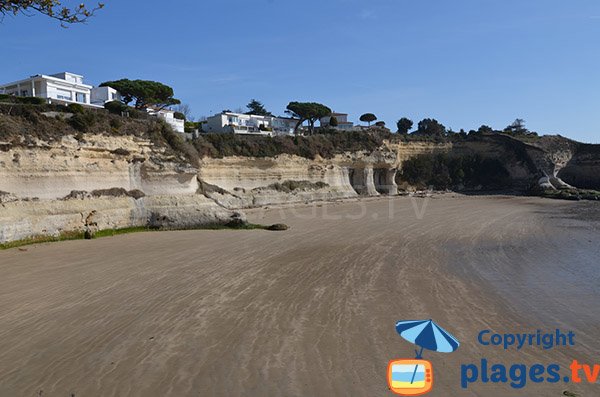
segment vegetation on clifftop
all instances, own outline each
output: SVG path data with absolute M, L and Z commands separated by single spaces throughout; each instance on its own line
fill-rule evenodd
M 220 158 L 228 156 L 265 157 L 273 157 L 283 154 L 288 154 L 313 159 L 317 156 L 324 158 L 331 158 L 338 154 L 346 152 L 373 151 L 380 147 L 385 139 L 389 139 L 391 135 L 389 131 L 384 129 L 372 129 L 368 131 L 352 131 L 344 132 L 333 130 L 327 130 L 315 135 L 307 136 L 283 136 L 275 137 L 253 136 L 242 136 L 230 134 L 203 134 L 193 141 L 195 147 L 200 157 L 207 157 Z
M 386 140 L 391 143 L 422 142 L 435 144 L 451 142 L 453 149 L 449 155 L 427 155 L 408 160 L 404 165 L 399 182 L 419 187 L 433 187 L 437 189 L 497 189 L 514 188 L 511 183 L 518 182 L 518 189 L 526 189 L 540 173 L 538 158 L 555 153 L 574 158 L 561 171 L 561 178 L 572 185 L 589 189 L 598 189 L 598 179 L 593 171 L 600 161 L 600 146 L 581 144 L 559 136 L 537 136 L 524 130 L 522 120 L 516 120 L 505 133 L 483 126 L 478 131 L 452 132 L 434 119 L 423 119 L 413 133 L 403 133 L 410 128 L 411 120 L 400 119 L 398 126 L 402 133 L 393 134 L 383 126 L 344 131 L 319 127 L 316 134 L 305 136 L 244 136 L 229 134 L 202 134 L 192 141 L 187 141 L 158 118 L 149 116 L 145 111 L 128 107 L 123 104 L 113 110 L 84 108 L 79 105 L 62 106 L 38 103 L 38 98 L 24 98 L 0 96 L 0 150 L 8 150 L 12 147 L 30 147 L 60 144 L 64 136 L 72 136 L 84 143 L 88 133 L 110 136 L 131 136 L 149 140 L 175 159 L 197 167 L 202 157 L 221 158 L 231 156 L 266 158 L 286 154 L 312 159 L 319 158 L 329 159 L 348 152 L 370 154 L 382 148 Z M 517 166 L 523 176 L 520 181 L 510 181 L 508 170 Z M 124 148 L 113 151 L 116 157 L 130 155 Z M 531 181 L 524 180 L 530 175 Z M 257 100 L 255 106 L 261 105 Z
M 406 183 L 419 189 L 433 188 L 437 190 L 455 189 L 460 190 L 498 190 L 512 187 L 509 173 L 500 160 L 496 159 L 484 158 L 479 155 L 450 156 L 446 154 L 425 154 L 413 158 L 406 161 L 397 177 L 397 181 L 400 185 Z
M 9 147 L 20 147 L 35 146 L 46 143 L 60 142 L 63 137 L 70 135 L 81 141 L 85 141 L 86 134 L 95 134 L 115 136 L 131 136 L 150 140 L 158 147 L 166 148 L 168 154 L 181 158 L 182 162 L 186 161 L 194 165 L 198 165 L 198 155 L 193 146 L 158 118 L 151 117 L 142 111 L 132 111 L 128 117 L 112 114 L 103 109 L 93 109 L 68 106 L 45 104 L 33 104 L 16 101 L 11 98 L 6 100 L 0 99 L 0 142 Z

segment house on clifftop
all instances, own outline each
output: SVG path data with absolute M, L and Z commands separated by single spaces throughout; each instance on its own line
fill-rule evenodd
M 298 120 L 289 118 L 246 114 L 224 111 L 219 114 L 207 118 L 203 126 L 203 131 L 207 133 L 229 133 L 243 135 L 260 135 L 264 136 L 287 135 L 293 135 L 296 124 Z
M 344 113 L 339 113 L 333 112 L 328 116 L 320 119 L 320 123 L 321 127 L 330 127 L 335 128 L 341 130 L 352 130 L 354 126 L 354 123 L 348 121 L 348 114 Z M 333 117 L 337 120 L 337 126 L 331 126 L 330 124 Z
M 118 91 L 111 87 L 94 87 L 90 85 L 84 84 L 84 76 L 66 71 L 58 74 L 48 75 L 39 74 L 19 81 L 0 85 L 0 94 L 24 97 L 37 97 L 46 99 L 48 103 L 65 104 L 75 103 L 94 108 L 103 108 L 107 102 L 116 101 L 122 101 L 122 97 Z M 151 115 L 162 119 L 177 132 L 184 133 L 184 121 L 175 117 L 175 111 L 168 109 L 158 109 L 150 108 L 146 111 Z
M 77 103 L 85 106 L 96 107 L 103 107 L 104 103 L 113 100 L 120 100 L 121 98 L 116 90 L 106 87 L 95 87 L 85 84 L 83 76 L 73 73 L 65 72 L 50 75 L 38 74 L 22 80 L 6 84 L 0 84 L 0 94 L 11 95 L 23 97 L 37 97 L 46 99 L 50 103 L 57 103 L 61 104 Z
M 177 118 L 175 114 L 176 112 L 170 109 L 163 109 L 155 108 L 151 107 L 146 109 L 147 113 L 152 116 L 157 117 L 163 120 L 172 127 L 174 131 L 181 133 L 185 133 L 185 120 Z

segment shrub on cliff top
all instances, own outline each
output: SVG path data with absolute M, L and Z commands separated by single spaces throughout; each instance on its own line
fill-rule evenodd
M 410 159 L 404 162 L 402 170 L 397 176 L 397 183 L 407 182 L 417 188 L 427 188 L 432 187 L 438 190 L 442 190 L 454 188 L 461 186 L 465 189 L 473 189 L 479 187 L 486 189 L 502 189 L 512 187 L 508 172 L 500 160 L 482 157 L 478 155 L 469 155 L 452 157 L 445 154 L 424 154 Z
M 353 131 L 343 132 L 333 130 L 310 136 L 285 136 L 273 137 L 251 136 L 241 136 L 230 134 L 203 134 L 193 142 L 196 149 L 201 157 L 212 157 L 219 158 L 229 156 L 264 157 L 273 157 L 283 154 L 289 154 L 312 159 L 318 156 L 329 158 L 348 151 L 352 152 L 361 151 L 371 152 L 380 147 L 385 139 L 390 137 L 389 132 L 376 130 L 372 131 Z
M 0 141 L 10 142 L 14 146 L 39 146 L 39 141 L 46 142 L 53 142 L 60 141 L 64 136 L 74 135 L 78 132 L 84 132 L 88 134 L 108 134 L 118 136 L 132 136 L 152 139 L 152 132 L 159 124 L 159 120 L 153 118 L 146 120 L 135 120 L 109 114 L 103 110 L 86 109 L 84 114 L 73 115 L 74 121 L 55 115 L 63 113 L 70 113 L 68 107 L 54 104 L 32 105 L 5 103 L 0 103 Z M 152 141 L 158 146 L 166 146 L 166 143 L 160 134 Z M 55 112 L 51 114 L 43 114 L 46 112 Z
M 177 153 L 181 155 L 194 166 L 198 166 L 199 162 L 198 153 L 193 145 L 187 141 L 178 133 L 174 131 L 169 125 L 159 119 L 154 126 L 149 132 L 150 137 L 153 142 L 159 142 L 164 145 L 165 143 Z
M 69 123 L 72 127 L 78 131 L 82 132 L 86 132 L 93 126 L 96 121 L 95 115 L 91 112 L 85 111 L 81 113 L 76 113 L 69 119 Z
M 2 94 L 0 97 L 0 102 L 5 103 L 24 104 L 37 105 L 41 105 L 46 104 L 46 100 L 42 98 L 36 97 L 22 97 L 11 95 Z
M 120 115 L 127 110 L 128 106 L 123 103 L 119 101 L 112 101 L 105 103 L 104 108 L 108 110 L 110 113 Z
M 80 114 L 85 112 L 85 108 L 80 104 L 74 103 L 72 103 L 67 106 L 67 107 L 70 112 L 76 114 Z

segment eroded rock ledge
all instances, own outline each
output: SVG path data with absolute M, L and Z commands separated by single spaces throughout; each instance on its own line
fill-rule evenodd
M 56 236 L 66 232 L 83 231 L 92 223 L 96 229 L 114 229 L 144 226 L 168 229 L 184 229 L 216 224 L 227 224 L 233 219 L 244 218 L 239 212 L 227 210 L 204 195 L 200 194 L 196 168 L 190 166 L 176 156 L 166 154 L 163 148 L 156 147 L 149 141 L 129 136 L 121 137 L 97 135 L 86 135 L 85 140 L 79 141 L 70 136 L 65 136 L 59 144 L 40 143 L 34 147 L 7 148 L 0 153 L 0 243 L 46 235 Z
M 269 205 L 354 198 L 361 196 L 393 195 L 398 193 L 397 177 L 406 161 L 420 155 L 444 153 L 449 156 L 475 155 L 501 160 L 515 186 L 523 188 L 533 183 L 556 189 L 569 188 L 574 175 L 590 185 L 596 184 L 600 161 L 597 148 L 578 144 L 567 140 L 547 140 L 538 145 L 532 145 L 504 136 L 483 136 L 476 139 L 442 143 L 413 141 L 386 141 L 376 150 L 340 153 L 328 158 L 308 158 L 286 154 L 265 158 L 236 156 L 202 159 L 197 167 L 191 166 L 182 155 L 137 136 L 114 136 L 86 134 L 82 140 L 69 135 L 50 143 L 40 141 L 33 145 L 12 147 L 9 143 L 0 146 L 0 243 L 43 235 L 58 235 L 65 232 L 83 231 L 92 224 L 99 229 L 113 229 L 144 226 L 173 229 L 192 228 L 243 220 L 240 209 Z M 564 175 L 569 178 L 565 182 L 560 178 Z

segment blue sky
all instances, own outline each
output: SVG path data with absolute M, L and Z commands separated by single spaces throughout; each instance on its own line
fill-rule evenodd
M 63 29 L 55 22 L 43 17 L 6 17 L 0 25 L 0 48 L 3 60 L 0 70 L 0 81 L 9 82 L 35 74 L 68 71 L 84 74 L 90 84 L 120 78 L 154 79 L 173 86 L 177 97 L 190 106 L 197 117 L 244 106 L 252 97 L 263 101 L 270 111 L 281 115 L 291 100 L 321 102 L 340 112 L 348 112 L 354 122 L 364 112 L 374 112 L 391 127 L 403 115 L 416 121 L 429 116 L 456 130 L 476 128 L 483 123 L 501 129 L 518 117 L 526 120 L 528 128 L 544 133 L 557 133 L 587 142 L 600 143 L 600 2 L 596 0 L 306 0 L 235 0 L 127 1 L 105 0 L 106 7 L 86 25 Z

